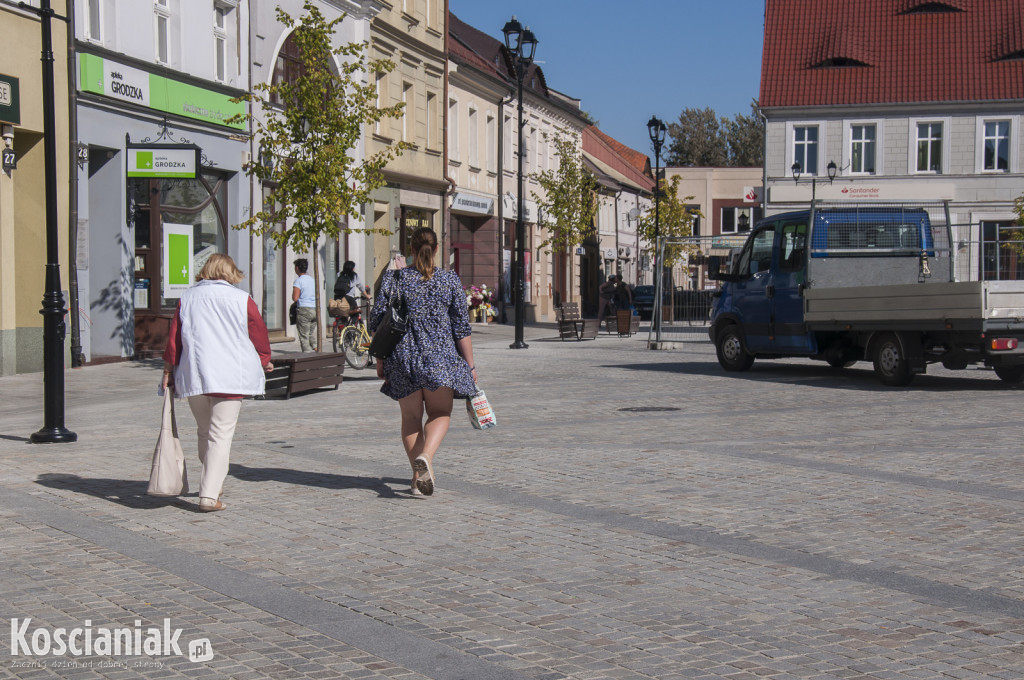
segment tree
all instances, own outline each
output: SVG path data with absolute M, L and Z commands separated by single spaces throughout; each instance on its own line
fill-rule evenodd
M 1008 236 L 1011 240 L 1004 242 L 1003 247 L 1015 253 L 1018 258 L 1024 258 L 1024 194 L 1015 199 L 1013 210 L 1017 217 L 1015 223 L 1023 228 L 1010 230 Z
M 697 109 L 687 108 L 679 115 L 679 122 L 668 124 L 668 133 L 671 140 L 666 157 L 666 165 L 696 167 L 758 167 L 763 164 L 764 124 L 759 114 L 757 100 L 752 100 L 750 115 L 737 114 L 733 119 L 719 118 L 712 108 Z
M 656 238 L 685 238 L 691 236 L 693 220 L 702 214 L 699 210 L 689 207 L 688 202 L 693 200 L 695 196 L 679 197 L 680 175 L 674 175 L 668 183 L 662 178 L 659 183 L 659 190 L 655 198 L 657 206 L 657 230 L 655 222 L 656 213 L 654 203 L 647 211 L 641 215 L 637 223 L 639 237 L 657 248 Z M 689 244 L 674 243 L 666 245 L 663 263 L 665 267 L 672 267 L 688 253 L 696 253 L 697 247 Z
M 530 175 L 544 190 L 543 197 L 533 191 L 532 195 L 543 215 L 543 226 L 549 235 L 538 247 L 563 253 L 581 243 L 596 232 L 594 220 L 598 207 L 597 199 L 598 181 L 584 165 L 581 150 L 573 140 L 559 133 L 550 138 L 546 132 L 543 138 L 552 140 L 558 157 L 558 166 L 556 170 L 548 170 Z
M 680 114 L 678 122 L 668 124 L 668 133 L 671 139 L 666 157 L 666 165 L 701 167 L 722 167 L 728 163 L 728 154 L 726 140 L 720 121 L 713 109 L 709 107 L 702 109 L 687 108 Z
M 759 108 L 757 100 L 752 100 L 750 115 L 737 114 L 732 120 L 722 119 L 728 147 L 729 167 L 762 167 L 764 157 L 764 146 L 765 124 L 759 113 Z
M 328 22 L 311 0 L 306 0 L 300 22 L 278 8 L 277 20 L 291 30 L 301 59 L 295 79 L 259 85 L 235 101 L 258 102 L 263 117 L 248 113 L 233 117 L 230 122 L 251 121 L 263 157 L 276 159 L 277 163 L 250 162 L 243 167 L 247 175 L 274 182 L 267 205 L 236 227 L 273 239 L 278 248 L 288 245 L 300 253 L 315 247 L 321 236 L 336 237 L 342 232 L 375 231 L 371 229 L 352 229 L 342 223 L 343 216 L 358 217 L 360 207 L 371 200 L 369 193 L 384 184 L 382 168 L 410 145 L 401 141 L 359 161 L 351 155 L 367 126 L 402 114 L 404 103 L 379 108 L 374 84 L 366 80 L 367 73 L 387 73 L 395 67 L 389 60 L 367 60 L 365 43 L 351 43 L 336 47 L 332 46 L 335 29 L 345 15 Z M 319 292 L 317 285 L 317 321 L 318 351 L 322 340 Z M 314 253 L 314 276 L 319 282 L 319 263 Z

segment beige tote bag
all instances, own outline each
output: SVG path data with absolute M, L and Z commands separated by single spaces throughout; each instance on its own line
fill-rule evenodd
M 147 494 L 161 497 L 176 496 L 188 493 L 187 473 L 183 451 L 178 436 L 174 411 L 173 387 L 169 386 L 164 392 L 163 410 L 160 433 L 154 450 L 151 473 Z

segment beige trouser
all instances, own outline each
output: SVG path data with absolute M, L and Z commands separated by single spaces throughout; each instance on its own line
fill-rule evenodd
M 300 343 L 300 348 L 302 352 L 311 352 L 316 350 L 316 312 L 315 308 L 309 307 L 299 307 L 297 311 L 297 321 L 296 328 Z
M 199 494 L 201 498 L 219 498 L 229 467 L 230 450 L 242 400 L 221 398 L 204 395 L 188 397 L 189 405 L 197 423 L 198 450 L 199 458 L 203 465 Z

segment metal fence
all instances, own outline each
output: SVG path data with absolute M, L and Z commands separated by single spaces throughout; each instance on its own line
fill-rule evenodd
M 650 320 L 649 342 L 709 341 L 708 328 L 713 297 L 721 283 L 707 279 L 707 257 L 715 255 L 726 257 L 745 243 L 747 232 L 728 235 L 681 238 L 660 238 L 658 244 L 659 262 L 664 261 L 667 253 L 670 259 L 677 258 L 672 268 L 665 267 L 660 282 L 656 276 L 654 286 L 638 287 L 642 295 L 637 295 L 637 307 L 642 320 Z M 662 304 L 659 308 L 652 303 L 660 297 Z

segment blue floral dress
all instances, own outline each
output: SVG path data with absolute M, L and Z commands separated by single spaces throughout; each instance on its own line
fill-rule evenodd
M 406 333 L 391 355 L 382 362 L 386 380 L 380 391 L 393 399 L 398 400 L 425 388 L 432 391 L 442 387 L 452 387 L 456 399 L 474 395 L 477 391 L 468 364 L 457 352 L 455 341 L 471 335 L 466 298 L 459 276 L 452 271 L 435 268 L 431 280 L 424 281 L 418 270 L 409 267 L 386 272 L 381 282 L 377 300 L 372 312 L 369 325 L 371 332 L 375 332 L 392 300 L 401 292 L 405 299 L 409 315 Z

